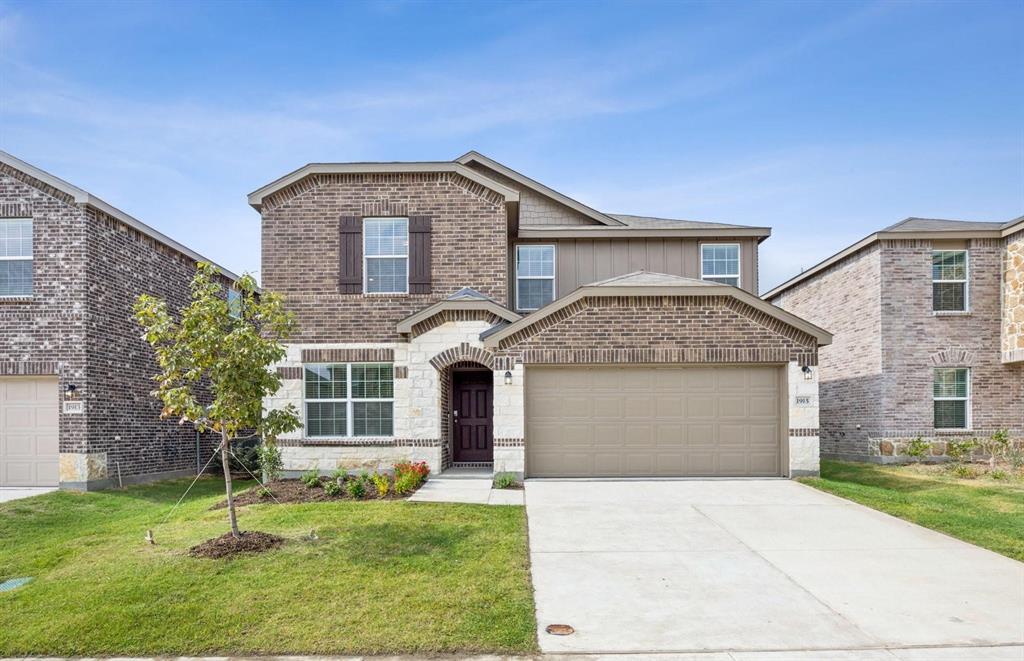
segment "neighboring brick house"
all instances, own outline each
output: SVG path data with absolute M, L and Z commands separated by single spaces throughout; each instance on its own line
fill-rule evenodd
M 835 333 L 833 343 L 820 351 L 821 449 L 826 456 L 881 461 L 898 461 L 907 441 L 919 436 L 933 441 L 932 453 L 942 455 L 949 438 L 984 437 L 1005 428 L 1017 439 L 1024 437 L 1024 217 L 1001 223 L 910 218 L 871 235 L 767 293 L 763 298 Z
M 403 163 L 327 163 L 307 165 L 250 194 L 249 202 L 262 216 L 263 286 L 282 295 L 298 318 L 299 330 L 278 369 L 284 385 L 266 406 L 293 404 L 303 413 L 303 429 L 280 439 L 287 471 L 384 466 L 401 459 L 426 460 L 435 471 L 458 465 L 475 465 L 532 476 L 643 475 L 798 475 L 818 471 L 817 352 L 831 340 L 827 332 L 757 298 L 757 250 L 768 228 L 602 213 L 472 151 L 455 161 Z
M 213 438 L 200 439 L 191 427 L 159 420 L 160 404 L 150 396 L 156 371 L 155 359 L 131 313 L 136 296 L 146 292 L 166 299 L 173 308 L 186 304 L 196 264 L 202 257 L 91 194 L 0 151 L 0 486 L 58 486 L 74 489 L 91 489 L 158 478 L 194 474 L 213 451 Z M 237 277 L 222 270 L 226 284 Z

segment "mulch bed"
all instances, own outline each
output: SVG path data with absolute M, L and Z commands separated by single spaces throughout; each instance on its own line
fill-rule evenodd
M 265 487 L 274 495 L 261 495 L 262 488 L 258 485 L 240 494 L 235 494 L 234 501 L 236 506 L 242 506 L 254 504 L 303 503 L 348 500 L 376 500 L 380 499 L 371 481 L 366 484 L 366 495 L 360 499 L 353 498 L 343 489 L 341 494 L 332 496 L 325 492 L 322 485 L 330 481 L 331 477 L 320 477 L 321 487 L 310 488 L 298 479 L 274 480 Z M 415 490 L 406 494 L 398 495 L 391 490 L 382 500 L 403 500 L 409 497 Z M 223 509 L 227 507 L 226 499 L 214 505 L 211 509 Z
M 189 554 L 194 557 L 211 558 L 222 558 L 245 553 L 259 553 L 275 549 L 284 544 L 285 539 L 272 534 L 255 531 L 243 531 L 238 539 L 233 537 L 230 532 L 216 538 L 208 540 L 190 548 Z

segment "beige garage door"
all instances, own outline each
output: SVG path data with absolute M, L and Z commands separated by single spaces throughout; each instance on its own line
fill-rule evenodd
M 629 476 L 778 476 L 781 472 L 781 367 L 695 367 L 599 366 L 587 367 L 527 367 L 526 378 L 526 429 L 527 475 L 538 477 Z
M 0 382 L 0 487 L 31 486 L 58 486 L 58 383 L 56 378 L 22 377 L 1 377 Z

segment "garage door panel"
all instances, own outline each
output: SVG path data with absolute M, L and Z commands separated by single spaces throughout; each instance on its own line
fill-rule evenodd
M 0 377 L 0 486 L 56 486 L 59 480 L 58 469 L 59 446 L 58 385 L 56 377 Z
M 526 389 L 527 411 L 526 447 L 529 476 L 565 476 L 778 475 L 781 467 L 780 447 L 781 405 L 779 367 L 743 367 L 540 366 L 527 368 Z

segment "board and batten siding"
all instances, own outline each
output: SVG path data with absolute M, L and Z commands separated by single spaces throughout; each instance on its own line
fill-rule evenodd
M 519 240 L 515 244 L 556 245 L 556 295 L 560 298 L 584 285 L 641 270 L 700 279 L 700 243 L 739 243 L 741 250 L 741 288 L 757 296 L 757 241 L 745 238 L 704 240 L 685 238 L 658 238 L 602 239 L 541 239 Z M 510 301 L 515 298 L 515 250 L 509 250 L 509 265 Z

